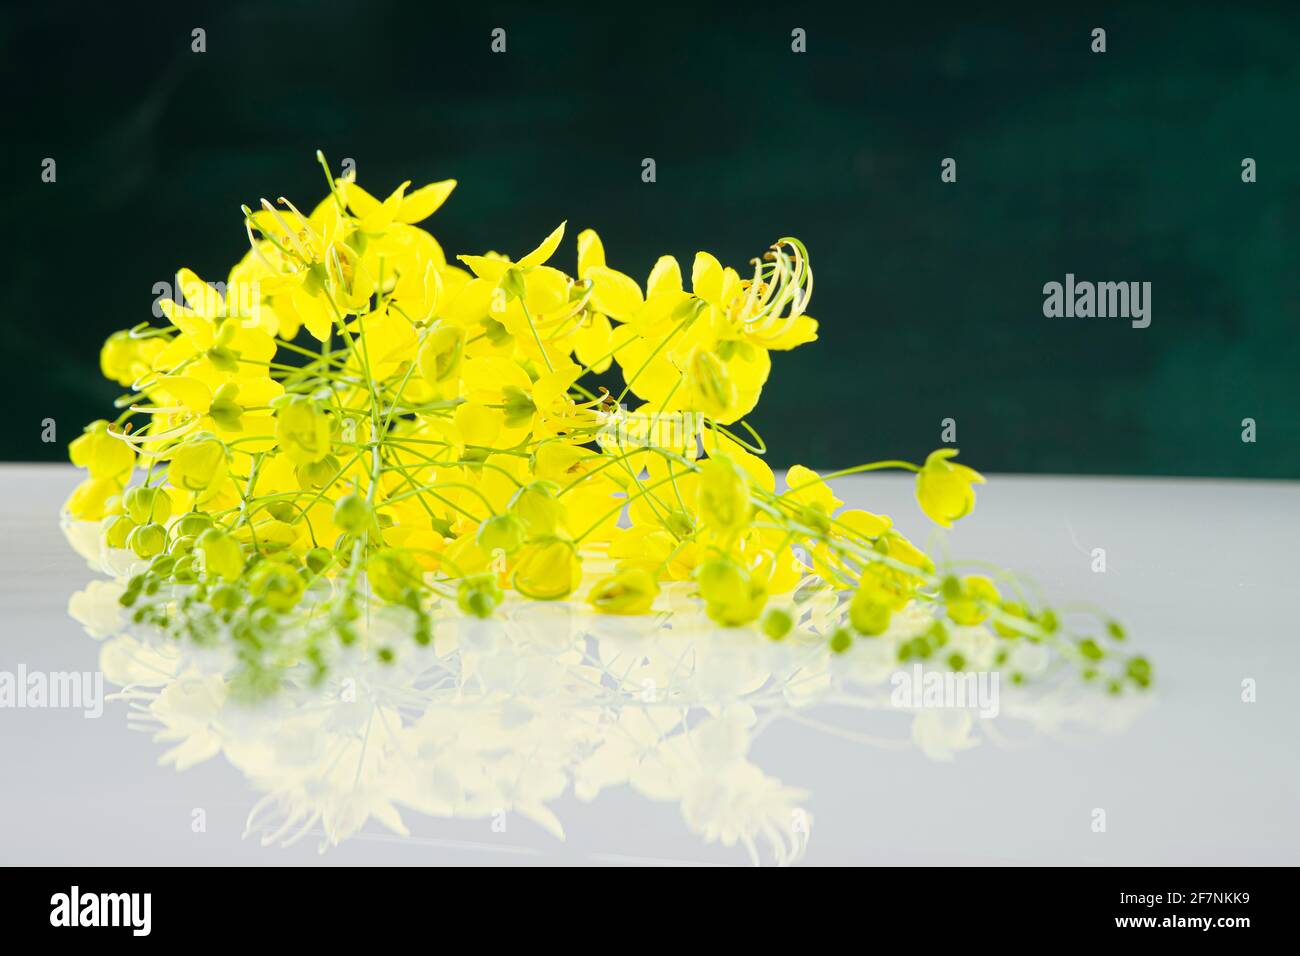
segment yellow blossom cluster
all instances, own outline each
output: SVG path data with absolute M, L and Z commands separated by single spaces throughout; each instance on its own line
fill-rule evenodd
M 259 647 L 279 618 L 302 612 L 346 644 L 364 601 L 378 600 L 411 608 L 415 640 L 428 640 L 428 616 L 448 607 L 486 617 L 511 593 L 530 600 L 580 599 L 602 614 L 651 614 L 665 582 L 690 582 L 709 618 L 726 627 L 755 623 L 778 640 L 798 622 L 798 593 L 814 587 L 844 595 L 845 626 L 830 638 L 834 650 L 888 629 L 892 615 L 915 601 L 929 602 L 963 627 L 988 621 L 1008 636 L 1039 640 L 1055 632 L 1055 620 L 1002 595 L 989 577 L 944 574 L 884 516 L 843 506 L 827 479 L 886 467 L 913 471 L 920 508 L 944 528 L 971 511 L 980 475 L 940 449 L 922 464 L 879 462 L 824 476 L 796 464 L 779 484 L 747 422 L 772 369 L 772 354 L 816 341 L 818 323 L 806 313 L 814 282 L 807 252 L 799 240 L 784 237 L 741 272 L 700 251 L 687 266 L 661 256 L 643 281 L 611 266 L 596 231 L 579 232 L 571 272 L 563 266 L 564 223 L 517 258 L 495 252 L 449 258 L 423 224 L 449 199 L 456 181 L 400 186 L 382 199 L 327 169 L 328 195 L 305 213 L 285 197 L 243 209 L 249 249 L 220 284 L 180 269 L 175 297 L 160 302 L 167 326 L 140 325 L 109 337 L 100 355 L 103 374 L 126 389 L 117 419 L 93 422 L 70 446 L 71 460 L 89 473 L 65 506 L 74 519 L 101 522 L 104 547 L 132 552 L 142 564 L 123 597 L 141 620 L 185 624 L 196 636 L 220 632 Z M 593 384 L 617 372 L 621 392 Z

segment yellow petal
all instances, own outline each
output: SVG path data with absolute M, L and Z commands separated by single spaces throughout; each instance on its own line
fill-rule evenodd
M 353 181 L 339 179 L 338 184 L 348 207 L 356 217 L 364 219 L 374 215 L 380 211 L 381 202 Z
M 769 328 L 759 328 L 748 333 L 748 337 L 756 343 L 769 350 L 789 350 L 803 344 L 817 340 L 818 322 L 807 315 L 801 315 L 793 320 L 778 324 L 774 324 Z
M 683 291 L 681 268 L 674 256 L 661 256 L 652 269 L 647 282 L 647 299 L 670 294 L 675 296 Z
M 206 318 L 215 318 L 223 314 L 223 300 L 215 289 L 199 278 L 197 274 L 187 268 L 182 268 L 177 275 L 178 283 L 187 303 L 191 309 Z
M 184 336 L 192 341 L 188 344 L 194 349 L 205 350 L 211 346 L 213 339 L 213 326 L 211 322 L 198 313 L 168 299 L 161 299 L 158 304 L 161 310 L 171 323 L 182 332 Z
M 606 264 L 605 253 L 601 239 L 593 229 L 586 229 L 579 233 L 577 238 L 578 248 L 578 265 L 577 270 L 579 279 L 587 279 L 590 268 L 597 267 L 602 267 Z
M 323 297 L 310 295 L 301 290 L 296 290 L 291 297 L 290 303 L 301 325 L 305 326 L 311 335 L 319 341 L 324 342 L 330 335 L 332 324 L 332 313 Z
M 695 295 L 712 305 L 720 305 L 724 275 L 724 271 L 718 260 L 708 252 L 698 252 L 695 258 L 692 273 L 692 289 Z
M 505 273 L 512 266 L 508 260 L 486 256 L 466 255 L 458 255 L 458 259 L 471 269 L 477 277 L 497 283 Z
M 162 376 L 159 381 L 160 386 L 177 401 L 188 409 L 201 415 L 207 413 L 211 405 L 212 394 L 208 386 L 196 378 L 185 376 Z
M 493 409 L 474 403 L 466 403 L 457 407 L 453 418 L 463 444 L 491 447 L 499 434 L 504 422 L 504 416 L 500 409 Z
M 594 282 L 591 301 L 597 310 L 617 320 L 626 320 L 639 311 L 643 304 L 643 300 L 640 288 L 632 278 L 618 271 L 602 266 L 592 266 L 586 275 Z
M 427 185 L 404 197 L 401 202 L 396 218 L 400 222 L 411 224 L 419 222 L 429 217 L 444 203 L 457 185 L 457 180 L 449 179 Z
M 518 262 L 522 268 L 529 268 L 545 263 L 554 253 L 563 237 L 566 223 L 562 222 L 536 249 L 526 255 Z

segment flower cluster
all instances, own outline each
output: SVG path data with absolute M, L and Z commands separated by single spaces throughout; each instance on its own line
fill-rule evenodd
M 129 553 L 136 564 L 122 600 L 135 617 L 205 643 L 231 642 L 250 672 L 272 684 L 282 670 L 308 661 L 323 675 L 332 647 L 357 641 L 356 621 L 373 600 L 409 610 L 413 640 L 428 644 L 437 614 L 491 615 L 502 600 L 585 600 L 597 613 L 651 614 L 666 582 L 689 582 L 711 621 L 730 627 L 752 625 L 776 641 L 801 624 L 801 608 L 813 594 L 836 594 L 843 622 L 826 636 L 835 652 L 887 632 L 895 615 L 916 603 L 937 613 L 934 628 L 902 645 L 898 656 L 965 664 L 948 649 L 947 627 L 988 623 L 1003 639 L 1047 644 L 1114 691 L 1151 681 L 1147 661 L 1114 651 L 1124 632 L 1111 621 L 1075 634 L 1051 609 L 1032 606 L 1015 581 L 942 569 L 880 514 L 842 507 L 828 480 L 887 467 L 914 472 L 920 509 L 943 528 L 970 512 L 981 476 L 943 448 L 922 463 L 878 462 L 824 476 L 796 464 L 780 489 L 746 416 L 755 408 L 776 353 L 815 341 L 818 323 L 805 312 L 814 284 L 807 251 L 796 238 L 778 240 L 742 274 L 701 251 L 686 276 L 674 257 L 660 257 L 643 284 L 607 264 L 602 240 L 592 229 L 579 233 L 573 275 L 554 264 L 565 234 L 564 223 L 518 259 L 494 252 L 451 259 L 421 226 L 453 192 L 451 180 L 376 198 L 349 177 L 334 179 L 320 154 L 329 194 L 306 215 L 286 198 L 243 209 L 250 249 L 219 286 L 181 269 L 176 299 L 159 303 L 169 324 L 114 333 L 101 352 L 103 374 L 127 388 L 117 419 L 93 422 L 70 446 L 71 460 L 89 473 L 65 506 L 72 519 L 101 522 L 104 547 Z M 595 379 L 612 380 L 615 368 L 623 384 L 617 396 Z

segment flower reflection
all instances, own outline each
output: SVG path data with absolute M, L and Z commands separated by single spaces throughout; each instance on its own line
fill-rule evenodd
M 248 705 L 234 690 L 235 662 L 226 650 L 203 649 L 124 624 L 113 597 L 121 586 L 98 580 L 70 600 L 70 613 L 102 642 L 99 666 L 130 706 L 129 722 L 167 747 L 160 760 L 182 770 L 222 754 L 262 795 L 249 812 L 245 831 L 267 844 L 290 845 L 313 835 L 323 851 L 355 835 L 372 820 L 396 834 L 408 835 L 403 813 L 487 820 L 518 813 L 562 841 L 565 825 L 554 807 L 567 793 L 589 802 L 611 788 L 628 788 L 649 800 L 677 804 L 686 827 L 704 842 L 743 848 L 750 861 L 789 864 L 803 856 L 812 831 L 811 794 L 770 774 L 753 759 L 754 742 L 773 722 L 786 720 L 876 746 L 915 747 L 932 760 L 952 760 L 986 739 L 1002 742 L 1006 724 L 1054 731 L 1106 719 L 1121 727 L 1136 706 L 1049 676 L 1024 688 L 1004 689 L 1000 719 L 984 719 L 973 709 L 900 708 L 890 694 L 899 645 L 932 624 L 922 608 L 899 613 L 881 638 L 858 641 L 843 655 L 829 653 L 823 631 L 834 624 L 835 606 L 812 601 L 801 608 L 799 626 L 778 643 L 751 629 L 718 629 L 682 593 L 665 592 L 666 613 L 647 619 L 609 618 L 576 604 L 508 604 L 489 621 L 451 614 L 441 619 L 427 649 L 402 640 L 412 624 L 401 608 L 386 607 L 361 620 L 361 640 L 331 663 L 327 679 L 314 684 L 306 667 L 270 699 Z M 972 668 L 991 668 L 998 638 L 982 627 L 956 628 L 953 638 Z M 404 648 L 392 663 L 379 662 L 372 650 L 385 645 Z

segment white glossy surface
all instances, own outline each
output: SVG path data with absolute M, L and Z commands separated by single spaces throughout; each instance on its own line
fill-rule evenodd
M 1294 484 L 992 476 L 975 509 L 948 537 L 951 555 L 994 561 L 1033 578 L 1051 599 L 1092 601 L 1126 622 L 1133 645 L 1155 661 L 1159 688 L 1140 707 L 1087 697 L 1081 726 L 1055 733 L 1042 725 L 1062 703 L 1004 693 L 1001 717 L 971 722 L 972 746 L 943 761 L 945 731 L 914 732 L 912 715 L 881 706 L 836 707 L 824 702 L 793 712 L 784 702 L 803 686 L 784 678 L 792 649 L 753 648 L 731 635 L 604 637 L 593 643 L 606 662 L 644 660 L 642 678 L 667 659 L 670 641 L 696 641 L 688 684 L 661 670 L 658 685 L 730 702 L 724 722 L 697 718 L 690 737 L 658 742 L 645 726 L 646 706 L 617 706 L 554 668 L 579 624 L 544 611 L 496 633 L 464 635 L 425 664 L 477 676 L 456 706 L 441 698 L 435 714 L 380 734 L 369 696 L 254 717 L 206 704 L 201 692 L 170 710 L 179 739 L 161 743 L 127 727 L 127 703 L 111 700 L 98 720 L 60 709 L 0 709 L 0 862 L 56 864 L 215 864 L 748 862 L 743 848 L 706 842 L 709 824 L 750 826 L 765 813 L 782 828 L 811 819 L 803 863 L 1300 863 L 1300 763 L 1295 742 L 1300 713 L 1295 532 L 1300 528 L 1300 487 Z M 71 468 L 8 466 L 1 469 L 0 671 L 83 671 L 97 668 L 100 647 L 67 612 L 69 597 L 94 577 L 58 527 L 57 510 L 76 478 Z M 361 805 L 380 815 L 320 855 L 320 821 L 294 846 L 260 845 L 276 814 L 254 818 L 254 835 L 243 837 L 249 812 L 265 792 L 310 779 L 319 799 L 322 746 L 353 762 L 328 793 L 339 828 Z M 847 504 L 891 514 L 904 532 L 933 545 L 905 479 L 870 477 L 836 483 Z M 761 732 L 750 734 L 736 717 L 746 672 L 769 688 L 751 699 Z M 215 755 L 181 772 L 158 760 L 180 742 L 185 756 Z M 391 799 L 409 836 L 398 836 L 381 824 Z M 1108 572 L 1091 572 L 1093 547 L 1106 548 Z M 364 671 L 359 684 L 383 695 L 386 680 Z M 1240 700 L 1245 678 L 1257 681 L 1257 703 Z M 1106 810 L 1107 832 L 1092 832 L 1094 808 Z M 206 814 L 206 833 L 191 827 L 196 808 Z M 774 856 L 761 835 L 757 846 L 764 863 Z M 766 803 L 749 799 L 767 779 Z M 619 782 L 633 761 L 635 786 Z M 444 818 L 453 803 L 470 816 Z M 393 753 L 384 770 L 367 762 Z M 367 740 L 366 759 L 348 741 Z

